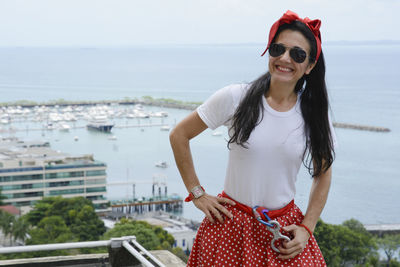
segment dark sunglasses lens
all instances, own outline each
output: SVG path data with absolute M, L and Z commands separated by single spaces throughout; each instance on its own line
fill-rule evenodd
M 303 49 L 294 47 L 296 48 L 294 48 L 290 49 L 290 55 L 295 62 L 300 63 L 304 62 L 306 58 L 306 53 Z
M 284 54 L 285 50 L 286 50 L 284 46 L 280 44 L 271 44 L 269 50 L 269 54 L 273 57 L 277 57 L 283 54 Z

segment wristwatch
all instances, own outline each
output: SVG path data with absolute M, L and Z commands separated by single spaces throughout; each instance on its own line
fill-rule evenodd
M 196 199 L 204 195 L 205 193 L 204 188 L 203 190 L 202 186 L 199 185 L 194 187 L 191 190 L 191 192 Z
M 197 186 L 196 186 L 191 189 L 191 194 L 190 192 L 188 196 L 185 200 L 185 202 L 189 202 L 195 199 L 199 198 L 205 194 L 205 191 L 203 187 L 199 185 Z

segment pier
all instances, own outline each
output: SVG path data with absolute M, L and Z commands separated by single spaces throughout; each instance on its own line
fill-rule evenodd
M 390 132 L 390 129 L 382 127 L 370 126 L 354 124 L 342 123 L 334 122 L 333 125 L 334 127 L 341 128 L 350 129 L 367 131 L 380 132 Z
M 167 197 L 160 199 L 150 199 L 142 201 L 122 202 L 112 202 L 111 205 L 112 211 L 116 212 L 129 213 L 127 214 L 136 213 L 144 213 L 154 211 L 164 211 L 168 212 L 175 211 L 179 211 L 182 209 L 183 201 L 182 199 L 173 198 L 169 197 Z
M 377 236 L 382 236 L 385 234 L 399 234 L 400 232 L 400 224 L 371 224 L 369 225 L 364 225 L 365 229 L 372 234 L 379 235 Z
M 183 208 L 183 200 L 175 196 L 171 196 L 173 197 L 151 198 L 142 200 L 128 201 L 111 201 L 111 211 L 106 215 L 114 219 L 118 219 L 124 217 L 135 217 L 138 215 L 154 212 L 160 211 L 165 212 L 172 212 L 181 213 Z

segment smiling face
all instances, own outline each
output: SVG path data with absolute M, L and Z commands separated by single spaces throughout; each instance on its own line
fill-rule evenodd
M 272 82 L 279 82 L 286 83 L 291 86 L 296 84 L 299 79 L 305 74 L 309 74 L 315 64 L 311 64 L 308 58 L 310 54 L 310 47 L 309 43 L 302 33 L 295 31 L 287 29 L 288 30 L 283 30 L 275 40 L 274 43 L 281 44 L 288 48 L 285 53 L 277 57 L 269 56 L 269 71 L 271 75 Z M 291 47 L 298 47 L 302 49 L 307 52 L 307 57 L 305 61 L 301 63 L 295 62 L 290 56 L 289 52 Z

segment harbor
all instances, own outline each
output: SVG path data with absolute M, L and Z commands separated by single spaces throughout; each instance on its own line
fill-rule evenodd
M 178 109 L 193 110 L 201 103 L 193 102 L 185 102 L 169 99 L 154 99 L 150 97 L 145 97 L 140 100 L 110 101 L 92 101 L 88 102 L 82 101 L 77 101 L 46 103 L 39 104 L 33 103 L 29 104 L 3 103 L 0 109 L 0 125 L 9 125 L 8 129 L 1 127 L 0 132 L 11 131 L 23 131 L 52 130 L 57 129 L 67 131 L 72 128 L 85 127 L 106 132 L 110 132 L 112 127 L 146 127 L 157 126 L 167 128 L 169 126 L 162 123 L 154 123 L 140 124 L 140 120 L 135 124 L 115 125 L 108 121 L 117 118 L 137 119 L 149 119 L 153 117 L 161 118 L 169 116 L 165 111 L 160 111 L 149 113 L 143 112 L 143 105 L 148 106 L 173 108 Z M 333 122 L 333 126 L 337 128 L 377 132 L 390 132 L 390 129 L 385 127 L 365 125 L 351 123 Z M 47 122 L 38 128 L 16 128 L 11 126 L 12 122 L 18 123 L 29 120 L 33 116 L 32 121 L 43 121 Z M 80 119 L 83 119 L 89 122 L 84 126 L 77 126 L 75 122 Z

